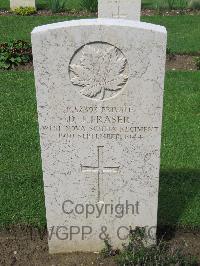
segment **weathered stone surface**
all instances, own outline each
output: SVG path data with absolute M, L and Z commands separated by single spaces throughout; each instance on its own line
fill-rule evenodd
M 10 0 L 10 7 L 13 11 L 15 8 L 24 7 L 36 7 L 35 4 L 35 0 Z
M 150 228 L 154 238 L 157 221 L 157 211 L 159 176 L 164 77 L 165 69 L 166 31 L 164 27 L 143 23 L 125 20 L 104 19 L 90 20 L 72 21 L 43 26 L 34 29 L 32 36 L 38 112 L 44 183 L 47 222 L 50 235 L 49 245 L 50 253 L 76 251 L 98 251 L 104 246 L 103 239 L 105 226 L 114 247 L 119 247 L 128 233 L 129 228 L 137 226 Z M 154 241 L 149 235 L 148 237 L 149 244 Z M 70 234 L 70 230 L 74 232 L 78 234 Z
M 141 0 L 99 0 L 98 3 L 98 17 L 101 18 L 106 18 L 125 19 L 136 20 L 140 20 L 141 12 Z

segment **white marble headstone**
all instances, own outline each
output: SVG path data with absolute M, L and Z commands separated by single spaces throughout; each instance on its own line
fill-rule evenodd
M 36 7 L 35 2 L 35 0 L 10 0 L 10 8 L 13 10 L 20 7 L 34 7 L 34 8 Z
M 106 18 L 123 19 L 138 20 L 139 22 L 141 15 L 141 0 L 99 0 L 98 3 L 98 17 L 101 18 Z
M 148 235 L 148 243 L 154 242 L 157 220 L 161 133 L 165 66 L 166 38 L 166 29 L 160 26 L 126 20 L 103 19 L 64 22 L 35 28 L 32 33 L 32 39 L 39 125 L 46 207 L 46 213 L 49 236 L 49 247 L 51 253 L 75 251 L 99 251 L 104 245 L 104 238 L 108 236 L 114 247 L 120 247 L 122 243 L 126 241 L 131 226 L 133 230 L 136 226 L 149 228 L 152 235 Z

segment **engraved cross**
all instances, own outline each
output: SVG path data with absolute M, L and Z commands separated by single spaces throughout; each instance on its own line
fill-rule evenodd
M 100 179 L 103 174 L 110 173 L 118 173 L 120 167 L 105 167 L 104 165 L 103 150 L 104 146 L 97 146 L 97 153 L 98 159 L 97 166 L 85 166 L 81 165 L 81 171 L 84 173 L 96 173 L 98 177 L 98 183 L 97 181 L 98 191 L 98 203 L 100 200 L 101 195 L 100 190 Z
M 120 0 L 115 0 L 114 2 L 115 2 L 117 10 L 117 12 L 112 12 L 112 18 L 119 19 L 123 19 L 127 18 L 127 14 L 122 14 L 121 11 L 120 5 L 121 6 Z M 110 1 L 112 2 L 114 1 L 112 0 Z

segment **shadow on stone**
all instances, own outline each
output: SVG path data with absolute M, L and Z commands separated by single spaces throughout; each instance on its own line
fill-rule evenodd
M 199 230 L 200 219 L 200 215 L 198 207 L 198 199 L 200 196 L 200 170 L 181 169 L 176 171 L 172 170 L 161 170 L 160 177 L 159 201 L 158 212 L 158 236 L 166 236 L 168 240 L 174 236 L 175 231 L 182 229 Z

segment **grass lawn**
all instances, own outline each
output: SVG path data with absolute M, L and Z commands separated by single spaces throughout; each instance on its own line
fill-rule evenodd
M 168 33 L 168 46 L 173 52 L 180 53 L 195 53 L 200 52 L 200 16 L 182 16 L 168 17 L 155 16 L 151 17 L 142 17 L 142 20 L 147 22 L 152 23 L 158 24 L 166 26 Z M 72 19 L 72 17 L 54 16 L 46 16 L 38 17 L 32 16 L 28 17 L 14 16 L 0 16 L 0 42 L 9 41 L 7 40 L 17 39 L 30 40 L 30 33 L 34 27 L 45 24 Z
M 0 133 L 0 188 L 0 225 L 3 226 L 11 224 L 27 224 L 37 226 L 45 226 L 45 215 L 42 176 L 37 119 L 36 105 L 33 72 L 0 72 L 0 86 L 1 90 L 0 99 L 0 122 L 1 126 Z M 168 72 L 166 79 L 163 137 L 159 204 L 159 224 L 166 225 L 195 226 L 200 226 L 200 160 L 200 152 L 198 148 L 200 141 L 199 126 L 200 113 L 199 109 L 200 87 L 200 76 L 199 72 Z
M 76 19 L 74 17 L 56 16 L 26 16 L 25 17 L 21 16 L 0 16 L 0 42 L 8 41 L 11 40 L 15 39 L 30 40 L 31 36 L 31 34 L 30 34 L 34 27 L 41 25 L 63 21 L 74 19 Z
M 169 5 L 167 0 L 142 0 L 142 6 L 143 8 L 152 9 L 160 8 L 161 9 L 169 9 Z M 182 9 L 187 8 L 187 5 L 184 4 L 184 1 L 176 0 L 174 0 L 173 3 L 173 8 L 176 9 Z M 171 2 L 172 4 L 172 1 Z
M 180 53 L 193 53 L 197 52 L 200 53 L 200 16 L 189 16 L 185 15 L 187 16 L 176 16 L 168 17 L 164 16 L 164 17 L 160 16 L 144 17 L 141 20 L 146 22 L 165 26 L 168 32 L 168 46 L 173 52 Z
M 66 0 L 67 4 L 66 3 L 66 8 L 72 10 L 70 9 L 74 9 L 79 10 L 81 7 L 81 0 Z M 49 9 L 49 0 L 36 0 L 36 3 L 37 9 Z M 10 8 L 10 0 L 1 0 L 0 3 L 0 9 L 4 9 L 9 10 Z
M 162 141 L 160 193 L 159 200 L 159 223 L 164 224 L 195 225 L 200 226 L 200 151 L 199 147 L 200 139 L 200 110 L 199 106 L 200 92 L 200 72 L 167 72 L 165 87 L 164 116 Z

